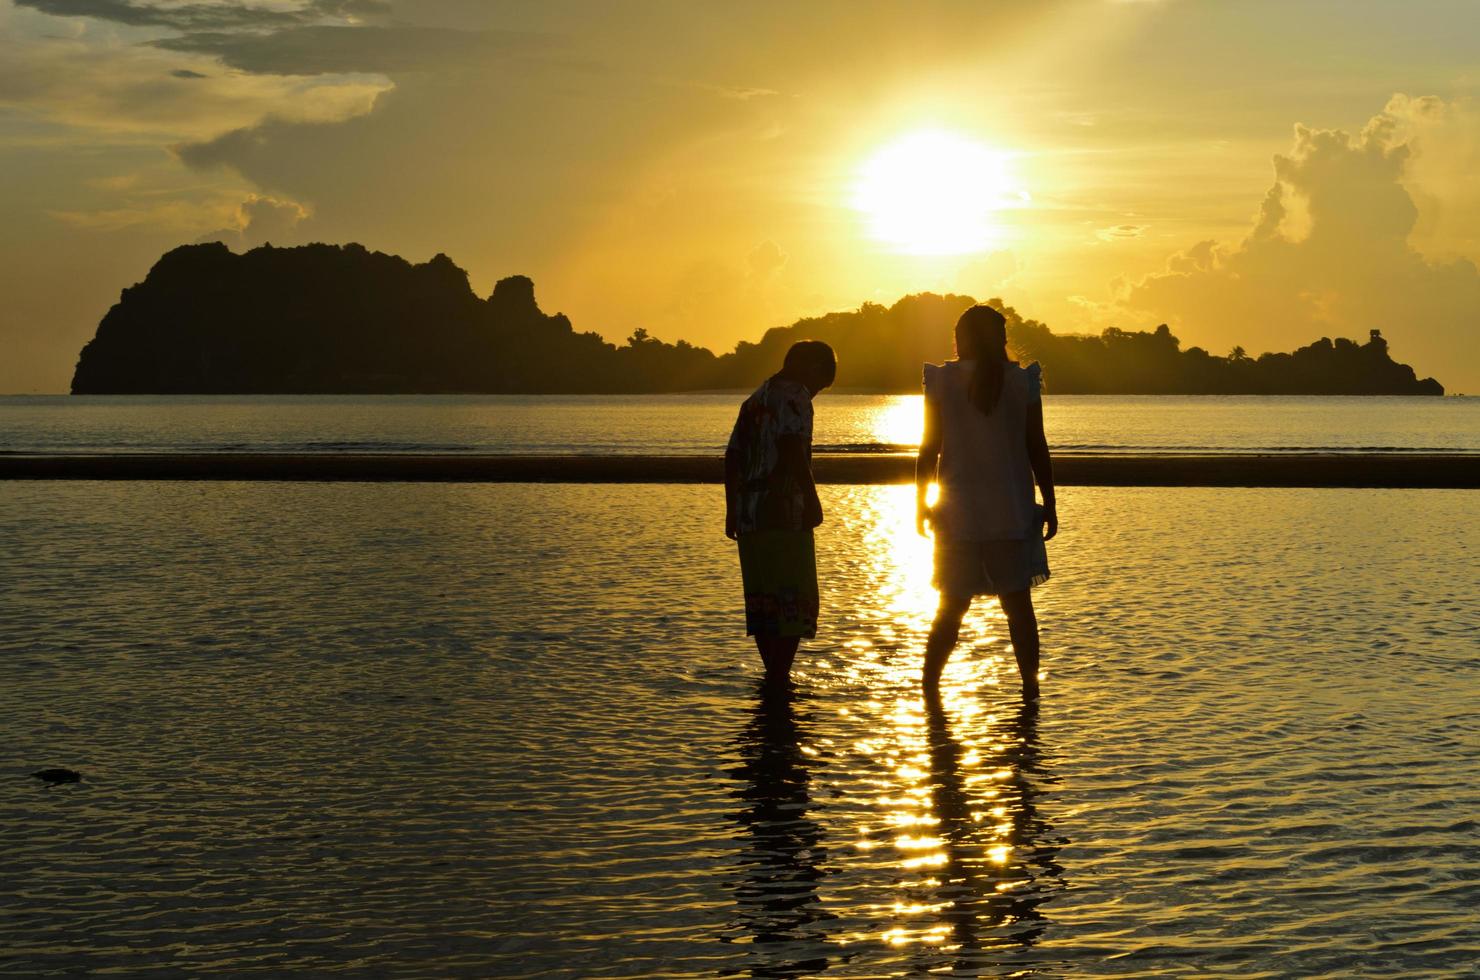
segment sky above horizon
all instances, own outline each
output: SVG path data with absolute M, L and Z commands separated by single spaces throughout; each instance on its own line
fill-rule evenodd
M 1208 3 L 1183 0 L 748 3 L 426 0 L 264 0 L 256 4 L 127 0 L 0 0 L 0 392 L 65 392 L 79 351 L 111 304 L 172 246 L 219 239 L 234 247 L 353 241 L 420 262 L 441 251 L 467 270 L 480 295 L 507 274 L 531 275 L 542 307 L 619 343 L 636 329 L 721 350 L 797 318 L 925 290 L 997 297 L 1062 333 L 1170 325 L 1186 346 L 1266 352 L 1381 328 L 1395 357 L 1457 392 L 1480 393 L 1480 3 L 1457 0 Z

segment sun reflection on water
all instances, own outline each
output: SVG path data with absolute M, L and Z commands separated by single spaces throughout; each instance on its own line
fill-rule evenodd
M 896 949 L 916 949 L 959 958 L 965 951 L 1034 943 L 1044 927 L 1037 907 L 1057 885 L 1059 870 L 1034 802 L 1049 779 L 1038 759 L 1035 710 L 1005 699 L 1017 686 L 1005 620 L 996 602 L 978 599 L 964 624 L 960 644 L 944 675 L 938 701 L 923 698 L 919 683 L 923 647 L 938 596 L 931 585 L 931 541 L 915 531 L 913 487 L 876 488 L 853 519 L 861 522 L 870 595 L 859 597 L 867 636 L 851 635 L 843 642 L 842 671 L 823 683 L 845 685 L 853 691 L 851 718 L 866 732 L 851 747 L 872 763 L 871 796 L 851 835 L 852 853 L 885 863 L 895 871 L 892 900 L 872 906 L 873 927 L 840 938 L 847 942 L 883 942 Z
M 923 426 L 924 414 L 923 398 L 918 395 L 901 395 L 891 397 L 873 410 L 867 426 L 872 433 L 874 441 L 885 445 L 901 447 L 918 447 Z

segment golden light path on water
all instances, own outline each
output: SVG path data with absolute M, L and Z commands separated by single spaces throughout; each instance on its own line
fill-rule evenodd
M 1031 920 L 1038 900 L 1023 903 L 1016 894 L 1043 870 L 1029 868 L 1018 853 L 1018 844 L 1042 826 L 1033 811 L 1027 782 L 1033 766 L 1034 711 L 1015 698 L 1018 681 L 1003 614 L 995 600 L 979 598 L 941 683 L 939 700 L 923 698 L 919 681 L 920 655 L 938 597 L 931 585 L 932 541 L 916 532 L 913 487 L 895 487 L 872 498 L 870 510 L 855 517 L 866 526 L 867 578 L 874 584 L 874 639 L 846 639 L 842 670 L 832 677 L 813 675 L 813 684 L 867 691 L 868 696 L 836 710 L 866 733 L 851 748 L 860 757 L 873 760 L 876 776 L 862 781 L 869 787 L 850 842 L 856 852 L 888 854 L 896 870 L 892 900 L 871 906 L 873 926 L 837 938 L 845 944 L 881 940 L 894 948 L 922 944 L 947 953 L 964 946 L 974 950 L 1008 941 L 983 937 L 986 929 L 1014 932 L 1014 944 L 1031 943 L 1034 930 L 1015 929 L 1020 920 Z M 914 405 L 895 409 L 901 416 Z
M 1454 570 L 1480 547 L 1470 492 L 1066 487 L 1050 583 L 1035 592 L 1050 673 L 1038 715 L 1022 711 L 1002 616 L 990 600 L 972 607 L 937 710 L 922 701 L 917 678 L 931 614 L 930 542 L 914 534 L 911 486 L 824 486 L 817 552 L 824 618 L 799 660 L 790 698 L 766 697 L 744 623 L 735 549 L 723 536 L 723 502 L 710 486 L 16 482 L 0 487 L 0 708 L 16 773 L 67 765 L 83 780 L 50 789 L 11 779 L 1 797 L 0 942 L 15 973 L 323 974 L 348 970 L 389 976 L 1126 977 L 1386 975 L 1443 979 L 1473 973 L 1477 787 L 1473 587 Z
M 923 400 L 917 396 L 892 396 L 869 408 L 869 414 L 864 423 L 872 435 L 872 441 L 880 444 L 896 446 L 918 446 L 923 425 Z

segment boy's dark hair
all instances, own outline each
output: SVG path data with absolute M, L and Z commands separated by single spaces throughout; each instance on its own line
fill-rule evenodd
M 835 353 L 828 343 L 815 340 L 804 340 L 793 344 L 788 350 L 784 360 L 783 371 L 820 369 L 825 375 L 827 384 L 831 385 L 836 376 L 837 362 Z

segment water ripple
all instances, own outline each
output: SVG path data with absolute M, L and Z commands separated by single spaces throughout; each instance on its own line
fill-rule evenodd
M 29 976 L 95 972 L 597 977 L 602 976 L 1460 976 L 1480 961 L 1479 725 L 1472 709 L 1480 635 L 1471 568 L 1480 524 L 1466 492 L 1067 489 L 1052 581 L 1037 593 L 1047 672 L 1043 707 L 1024 710 L 999 610 L 973 609 L 938 705 L 921 699 L 916 682 L 931 605 L 927 543 L 913 535 L 908 487 L 827 488 L 820 547 L 825 629 L 803 656 L 791 698 L 764 694 L 742 635 L 734 562 L 712 490 L 704 487 L 39 484 L 0 485 L 0 706 L 12 776 L 0 789 L 0 972 Z M 57 764 L 81 771 L 82 782 L 49 788 L 25 774 Z

